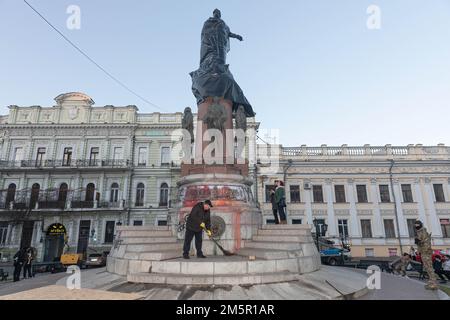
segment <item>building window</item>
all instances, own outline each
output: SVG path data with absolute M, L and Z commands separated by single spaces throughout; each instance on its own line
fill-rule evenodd
M 36 161 L 35 165 L 36 167 L 43 166 L 44 163 L 43 162 L 45 159 L 46 149 L 45 147 L 41 147 L 37 149 Z
M 162 147 L 161 150 L 161 165 L 169 165 L 170 163 L 170 147 Z
M 169 188 L 167 184 L 168 183 L 162 183 L 160 187 L 160 198 L 159 205 L 160 207 L 164 207 L 168 205 L 168 194 Z
M 8 227 L 8 222 L 0 222 L 0 246 L 4 246 L 8 243 L 6 243 L 7 239 Z
M 335 185 L 335 197 L 336 203 L 345 203 L 346 201 L 345 190 L 344 185 Z
M 274 190 L 275 192 L 276 186 L 274 185 L 265 185 L 265 201 L 266 203 L 270 203 L 271 201 L 271 190 Z
M 314 185 L 313 188 L 313 201 L 316 203 L 323 203 L 323 194 L 322 185 Z
M 292 224 L 302 224 L 302 219 L 292 219 Z
M 104 243 L 113 243 L 114 237 L 115 221 L 108 221 L 106 222 L 105 231 L 105 238 Z
M 16 149 L 15 147 L 14 154 L 14 161 L 19 161 L 23 160 L 24 156 L 24 149 L 21 147 L 17 147 Z
M 300 197 L 300 189 L 299 185 L 290 185 L 290 202 L 293 203 L 299 203 L 301 202 Z
M 138 166 L 146 166 L 147 162 L 147 148 L 145 147 L 140 147 L 138 153 Z
M 121 162 L 119 161 L 123 160 L 123 148 L 121 147 L 114 147 L 113 160 L 114 163 Z
M 141 220 L 134 220 L 133 222 L 133 226 L 142 226 L 143 225 L 143 221 Z
M 86 192 L 85 199 L 86 202 L 92 202 L 94 201 L 95 185 L 93 183 L 89 183 L 86 188 Z
M 450 238 L 450 219 L 440 219 L 441 228 L 442 230 L 443 238 Z
M 389 186 L 387 185 L 379 185 L 380 197 L 382 203 L 387 203 L 391 202 L 390 199 Z
M 374 254 L 374 249 L 372 248 L 365 248 L 365 256 L 368 257 L 372 257 L 376 256 Z
M 348 220 L 344 219 L 339 219 L 338 222 L 338 229 L 339 235 L 342 239 L 343 236 L 344 238 L 348 237 Z
M 140 183 L 137 185 L 136 196 L 135 206 L 139 207 L 144 205 L 144 197 L 145 187 L 143 183 Z
M 389 257 L 395 257 L 399 254 L 397 254 L 398 249 L 396 248 L 388 248 L 388 251 Z
M 441 184 L 433 184 L 434 191 L 435 195 L 435 198 L 436 202 L 445 202 L 445 198 L 443 189 L 443 185 Z
M 63 203 L 65 203 L 67 199 L 68 189 L 68 185 L 66 183 L 62 183 L 59 188 L 58 195 L 58 202 Z
M 415 238 L 416 235 L 415 226 L 414 227 L 416 219 L 407 219 L 407 221 L 408 233 L 410 238 Z
M 395 232 L 395 228 L 393 219 L 384 219 L 384 223 L 385 235 L 386 238 L 394 238 L 396 237 Z
M 37 183 L 36 183 L 32 185 L 30 201 L 30 208 L 35 208 L 37 202 L 38 202 L 40 190 L 40 185 Z
M 72 148 L 70 147 L 66 147 L 68 148 L 64 148 L 63 161 L 63 166 L 70 166 L 72 158 Z
M 160 226 L 167 226 L 167 221 L 165 220 L 158 220 L 157 225 Z
M 92 147 L 90 153 L 89 166 L 97 166 L 99 158 L 99 147 Z
M 13 202 L 14 202 L 15 198 L 16 190 L 16 184 L 12 183 L 8 186 L 6 198 L 6 208 L 8 208 L 10 203 Z
M 412 194 L 411 185 L 409 184 L 402 184 L 401 186 L 403 198 L 403 201 L 406 203 L 411 203 L 413 202 L 413 198 Z
M 361 225 L 362 237 L 365 238 L 372 238 L 371 220 L 367 219 L 363 219 L 362 221 L 361 219 Z
M 117 183 L 113 183 L 111 186 L 110 197 L 110 202 L 112 203 L 116 203 L 118 202 L 119 190 L 119 185 Z
M 271 225 L 271 224 L 275 224 L 275 220 L 273 219 L 267 219 L 266 222 L 266 224 Z
M 357 196 L 359 204 L 360 203 L 366 203 L 368 202 L 367 193 L 366 185 L 358 185 L 356 186 L 357 192 Z

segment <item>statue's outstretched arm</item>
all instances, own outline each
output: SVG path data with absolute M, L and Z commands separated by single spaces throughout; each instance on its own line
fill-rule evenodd
M 230 39 L 231 38 L 235 38 L 239 40 L 239 41 L 243 41 L 243 37 L 237 34 L 235 34 L 231 32 L 229 34 Z

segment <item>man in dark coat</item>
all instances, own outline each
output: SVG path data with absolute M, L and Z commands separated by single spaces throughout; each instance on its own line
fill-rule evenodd
M 210 237 L 211 233 L 210 231 L 211 226 L 210 213 L 210 208 L 213 207 L 210 200 L 205 200 L 207 201 L 197 203 L 192 209 L 190 214 L 187 219 L 186 224 L 186 229 L 184 245 L 183 250 L 183 259 L 189 259 L 189 253 L 192 240 L 195 236 L 195 245 L 197 253 L 197 258 L 207 258 L 203 255 L 202 248 L 202 242 L 203 230 L 204 228 Z
M 16 282 L 20 280 L 20 276 L 23 264 L 24 264 L 25 253 L 25 249 L 23 248 L 21 248 L 14 256 L 13 258 L 14 262 L 14 274 L 13 281 Z

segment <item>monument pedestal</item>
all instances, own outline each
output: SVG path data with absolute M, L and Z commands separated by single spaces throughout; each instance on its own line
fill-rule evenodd
M 170 219 L 173 229 L 173 233 L 177 235 L 178 239 L 184 239 L 184 232 L 178 232 L 177 227 L 180 222 L 184 223 L 186 217 L 190 212 L 193 206 L 199 202 L 208 199 L 212 201 L 214 207 L 211 210 L 211 217 L 213 237 L 218 240 L 225 249 L 233 253 L 242 248 L 243 241 L 250 240 L 262 223 L 262 216 L 260 211 L 256 206 L 251 190 L 251 180 L 240 175 L 232 174 L 210 173 L 203 173 L 186 176 L 182 178 L 178 183 L 179 193 L 179 200 L 178 207 L 170 213 Z M 221 255 L 222 253 L 215 245 L 212 241 L 204 241 L 203 246 L 203 250 L 206 255 Z

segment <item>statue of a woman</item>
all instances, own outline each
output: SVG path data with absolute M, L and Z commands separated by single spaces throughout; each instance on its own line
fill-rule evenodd
M 192 82 L 192 90 L 198 104 L 203 103 L 207 97 L 222 97 L 233 102 L 233 111 L 236 111 L 239 105 L 244 106 L 246 117 L 253 117 L 255 114 L 250 104 L 244 95 L 241 89 L 234 79 L 226 62 L 226 56 L 230 49 L 230 38 L 235 38 L 241 41 L 243 40 L 242 36 L 232 33 L 227 25 L 221 18 L 221 10 L 215 9 L 213 13 L 213 17 L 209 18 L 204 24 L 201 35 L 201 47 L 200 66 L 198 70 L 191 72 Z

